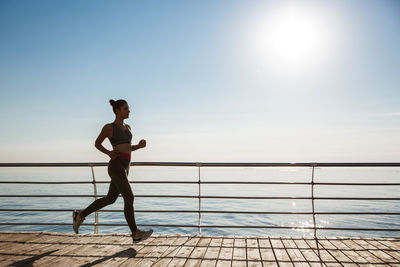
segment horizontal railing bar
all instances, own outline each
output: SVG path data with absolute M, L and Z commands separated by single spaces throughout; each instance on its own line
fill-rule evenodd
M 69 182 L 46 182 L 42 181 L 38 182 L 34 181 L 0 181 L 0 185 L 1 183 L 16 184 L 65 184 L 92 184 L 93 182 L 94 181 L 89 181 Z M 160 183 L 183 184 L 198 184 L 198 181 L 129 181 L 129 183 Z M 108 184 L 111 182 L 109 181 L 97 181 L 94 183 L 99 184 Z
M 200 181 L 201 184 L 277 184 L 298 185 L 296 184 L 310 185 L 312 182 L 271 182 L 253 181 L 249 182 L 243 181 Z M 0 181 L 0 184 L 92 184 L 94 181 L 58 181 L 60 182 L 54 181 Z M 321 183 L 317 182 L 313 185 L 354 185 L 359 186 L 357 185 L 374 186 L 400 186 L 400 183 Z M 198 184 L 198 181 L 130 181 L 130 183 L 157 183 L 178 184 Z M 96 181 L 96 184 L 104 183 L 109 185 L 110 181 Z
M 196 228 L 200 227 L 205 228 L 268 228 L 291 229 L 308 229 L 329 230 L 349 230 L 372 231 L 400 231 L 400 229 L 375 228 L 349 228 L 327 227 L 308 227 L 298 226 L 300 227 L 294 226 L 270 226 L 256 225 L 252 226 L 246 225 L 200 225 L 202 226 L 196 225 L 179 225 L 169 224 L 165 225 L 159 224 L 160 225 L 148 224 L 137 224 L 137 226 L 152 227 L 187 227 Z M 0 225 L 72 225 L 72 223 L 33 223 L 27 222 L 29 223 L 0 223 Z M 93 226 L 95 225 L 100 226 L 129 226 L 126 224 L 112 224 L 100 223 L 96 224 L 88 223 L 84 223 L 80 225 Z
M 130 165 L 133 166 L 191 166 L 195 167 L 199 166 L 204 167 L 296 167 L 303 166 L 308 167 L 312 166 L 317 167 L 317 166 L 326 167 L 396 167 L 400 166 L 400 162 L 328 162 L 310 162 L 298 163 L 294 162 L 288 163 L 273 163 L 229 162 L 223 162 L 219 163 L 211 162 L 131 162 Z M 0 167 L 73 167 L 96 166 L 108 166 L 109 162 L 82 162 L 80 163 L 0 163 Z
M 268 182 L 256 181 L 252 182 L 240 181 L 202 181 L 199 183 L 204 184 L 285 184 L 289 185 L 300 184 L 309 185 L 313 183 L 309 182 Z M 390 186 L 400 186 L 400 183 L 332 183 L 314 182 L 314 185 L 368 185 L 373 186 L 377 185 Z M 199 182 L 194 182 L 197 183 Z
M 0 184 L 91 184 L 94 182 L 90 181 L 62 181 L 58 182 L 52 181 L 0 181 Z M 111 183 L 106 181 L 105 181 L 104 183 Z M 98 183 L 100 182 L 95 182 Z
M 309 199 L 332 200 L 400 200 L 400 198 L 370 198 L 364 197 L 366 198 L 346 197 L 313 197 L 315 198 L 309 197 L 255 197 L 247 196 L 249 197 L 243 196 L 207 196 L 173 195 L 139 195 L 135 194 L 134 197 L 158 197 L 163 198 L 161 197 L 172 198 L 210 198 L 233 199 Z M 0 195 L 0 197 L 94 197 L 94 195 Z M 107 195 L 97 195 L 99 197 L 103 197 Z
M 349 185 L 360 186 L 358 185 L 367 186 L 399 186 L 400 184 L 400 183 L 335 183 L 327 182 L 329 183 L 314 182 L 314 185 L 347 185 L 345 186 Z
M 253 214 L 313 214 L 312 212 L 271 212 L 265 211 L 267 212 L 257 211 L 240 211 L 232 210 L 234 211 L 210 210 L 201 210 L 201 213 L 222 213 Z M 400 215 L 400 212 L 314 212 L 314 214 L 334 214 L 353 215 Z M 0 211 L 23 211 L 44 212 L 71 212 L 75 209 L 0 209 Z M 176 213 L 198 213 L 198 210 L 139 210 L 135 209 L 135 212 L 155 212 Z M 110 210 L 102 209 L 98 212 L 124 212 L 124 210 Z

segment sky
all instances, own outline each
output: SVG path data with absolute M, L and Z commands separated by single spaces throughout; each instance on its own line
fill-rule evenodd
M 116 118 L 108 99 L 124 99 L 129 103 L 131 114 L 124 122 L 132 127 L 134 144 L 145 138 L 147 146 L 132 153 L 132 161 L 239 162 L 400 162 L 400 2 L 395 0 L 277 1 L 234 0 L 210 1 L 102 1 L 0 0 L 0 7 L 0 162 L 79 162 L 108 161 L 109 157 L 94 147 L 94 142 L 103 126 Z M 102 144 L 108 149 L 113 149 L 107 138 Z

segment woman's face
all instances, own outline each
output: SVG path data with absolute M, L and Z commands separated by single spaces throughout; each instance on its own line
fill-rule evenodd
M 129 106 L 128 104 L 124 104 L 124 105 L 120 107 L 119 112 L 121 117 L 124 118 L 124 119 L 129 117 L 130 109 L 129 111 Z

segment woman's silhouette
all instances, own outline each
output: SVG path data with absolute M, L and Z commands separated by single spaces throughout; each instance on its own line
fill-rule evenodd
M 128 179 L 132 151 L 146 146 L 146 142 L 143 138 L 137 145 L 131 145 L 132 135 L 131 129 L 129 125 L 123 123 L 123 120 L 129 117 L 129 105 L 125 100 L 121 99 L 115 101 L 111 99 L 110 103 L 116 116 L 114 122 L 104 125 L 100 133 L 95 142 L 95 147 L 102 152 L 110 156 L 108 167 L 108 173 L 111 178 L 109 189 L 106 196 L 96 200 L 83 210 L 73 210 L 73 229 L 77 234 L 80 225 L 85 219 L 85 217 L 95 211 L 115 202 L 121 192 L 124 200 L 124 215 L 132 233 L 133 242 L 139 242 L 149 238 L 153 231 L 152 229 L 146 231 L 138 229 L 134 215 L 134 197 Z M 101 144 L 107 136 L 113 147 L 112 151 L 108 150 Z

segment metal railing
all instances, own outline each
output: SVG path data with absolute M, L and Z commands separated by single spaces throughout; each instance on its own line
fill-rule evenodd
M 144 183 L 153 184 L 157 183 L 174 184 L 198 184 L 198 195 L 139 195 L 135 194 L 135 198 L 149 197 L 152 198 L 198 198 L 198 210 L 139 210 L 135 209 L 135 212 L 155 212 L 178 213 L 198 213 L 198 225 L 167 224 L 169 225 L 158 224 L 154 225 L 144 224 L 137 226 L 162 227 L 187 227 L 198 228 L 199 234 L 201 234 L 201 228 L 271 228 L 294 229 L 313 229 L 314 233 L 314 238 L 317 238 L 317 230 L 351 230 L 374 231 L 400 231 L 400 229 L 374 228 L 330 227 L 317 227 L 316 222 L 316 215 L 338 214 L 343 215 L 400 215 L 400 212 L 316 212 L 314 202 L 318 200 L 400 200 L 400 198 L 392 198 L 384 197 L 380 198 L 370 197 L 314 197 L 315 185 L 321 186 L 342 185 L 357 186 L 361 185 L 370 186 L 400 186 L 400 183 L 346 183 L 324 182 L 314 182 L 314 169 L 317 167 L 400 167 L 400 162 L 387 163 L 319 163 L 315 162 L 305 163 L 217 163 L 195 162 L 131 162 L 131 166 L 190 166 L 198 168 L 198 177 L 197 181 L 130 181 L 130 183 Z M 241 181 L 201 181 L 201 167 L 311 167 L 311 182 L 285 182 Z M 284 212 L 252 211 L 220 210 L 201 210 L 201 200 L 207 198 L 230 199 L 295 199 L 310 200 L 312 205 L 312 211 L 304 212 Z M 299 184 L 311 186 L 311 197 L 286 197 L 282 196 L 274 197 L 239 196 L 201 195 L 201 184 L 276 184 L 297 185 Z M 287 226 L 265 225 L 201 225 L 201 214 L 204 213 L 260 214 L 300 214 L 313 216 L 313 226 Z M 98 194 L 96 185 L 102 183 L 111 183 L 108 181 L 96 181 L 95 174 L 93 168 L 97 166 L 107 166 L 108 162 L 90 162 L 86 163 L 0 163 L 0 167 L 91 167 L 92 181 L 0 181 L 1 184 L 93 184 L 94 195 L 71 195 L 67 194 L 59 195 L 30 195 L 12 194 L 0 195 L 1 198 L 18 197 L 94 197 L 95 199 L 106 196 Z M 12 209 L 0 208 L 0 211 L 61 212 L 71 212 L 73 209 Z M 95 220 L 93 224 L 87 223 L 82 225 L 87 225 L 94 226 L 94 232 L 98 234 L 98 226 L 126 226 L 127 224 L 117 224 L 99 223 L 98 210 L 95 213 Z M 7 222 L 0 225 L 72 225 L 72 223 L 37 223 L 33 222 L 21 223 L 15 223 Z M 112 210 L 102 209 L 101 212 L 123 212 L 123 210 Z

